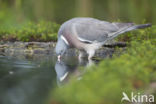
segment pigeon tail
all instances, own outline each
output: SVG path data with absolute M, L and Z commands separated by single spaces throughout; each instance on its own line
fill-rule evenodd
M 150 24 L 146 24 L 136 25 L 135 28 L 138 29 L 143 29 L 149 27 L 151 27 L 153 25 L 149 23 Z
M 113 39 L 119 35 L 133 30 L 146 28 L 149 27 L 153 26 L 150 24 L 142 24 L 140 25 L 134 25 L 129 27 L 125 27 L 114 33 L 110 34 L 108 39 L 107 39 L 103 42 L 103 46 L 106 42 L 107 41 Z

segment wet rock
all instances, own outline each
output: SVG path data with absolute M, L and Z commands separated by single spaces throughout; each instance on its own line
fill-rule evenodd
M 9 46 L 5 44 L 4 45 L 0 45 L 0 48 L 5 48 Z
M 0 54 L 3 55 L 1 54 L 8 56 L 13 56 L 17 57 L 22 56 L 32 56 L 47 55 L 45 56 L 50 55 L 56 55 L 54 51 L 56 44 L 55 42 L 12 42 L 14 43 L 10 42 L 8 42 L 2 43 L 1 41 L 0 46 Z M 108 57 L 112 57 L 113 53 L 116 51 L 114 47 L 113 46 L 112 44 L 111 47 L 107 48 L 109 47 L 100 48 L 102 49 L 97 50 L 95 56 L 97 57 L 104 58 Z M 65 54 L 65 56 L 78 56 L 78 50 L 74 49 L 69 49 Z M 106 44 L 109 46 L 111 45 Z

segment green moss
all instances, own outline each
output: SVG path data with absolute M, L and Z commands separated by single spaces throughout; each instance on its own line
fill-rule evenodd
M 151 82 L 156 80 L 156 70 L 155 72 L 156 66 L 156 59 L 155 61 L 156 50 L 155 46 L 156 40 L 155 35 L 156 37 L 156 29 L 154 25 L 151 29 L 140 30 L 133 33 L 129 33 L 129 42 L 130 46 L 128 46 L 127 51 L 123 53 L 119 56 L 115 55 L 110 59 L 105 59 L 96 66 L 95 65 L 90 67 L 84 75 L 82 79 L 80 80 L 73 79 L 66 85 L 61 88 L 56 88 L 56 89 L 52 91 L 52 97 L 51 102 L 57 102 L 60 104 L 121 104 L 122 92 L 126 92 L 129 95 L 131 91 L 136 92 L 144 92 Z M 126 36 L 121 36 L 120 39 L 125 37 Z
M 59 27 L 59 25 L 55 23 L 49 22 L 41 21 L 37 23 L 32 22 L 28 22 L 28 23 L 21 24 L 18 26 L 9 25 L 5 26 L 1 26 L 0 29 L 0 40 L 7 41 L 16 41 L 14 40 L 23 41 L 56 41 L 57 39 L 57 34 Z

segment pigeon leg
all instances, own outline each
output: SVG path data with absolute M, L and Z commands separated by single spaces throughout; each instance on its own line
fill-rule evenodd
M 87 50 L 88 56 L 88 60 L 91 60 L 95 53 L 95 50 L 89 50 L 88 52 Z
M 78 57 L 80 64 L 82 62 L 82 58 L 85 56 L 84 51 L 79 51 L 79 56 Z
M 83 51 L 79 51 L 79 56 L 78 56 L 80 60 L 83 56 L 84 58 L 84 52 Z

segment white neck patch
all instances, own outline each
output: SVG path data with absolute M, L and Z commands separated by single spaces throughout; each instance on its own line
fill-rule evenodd
M 64 42 L 68 45 L 70 44 L 68 42 L 63 35 L 61 35 L 61 39 L 65 41 Z

